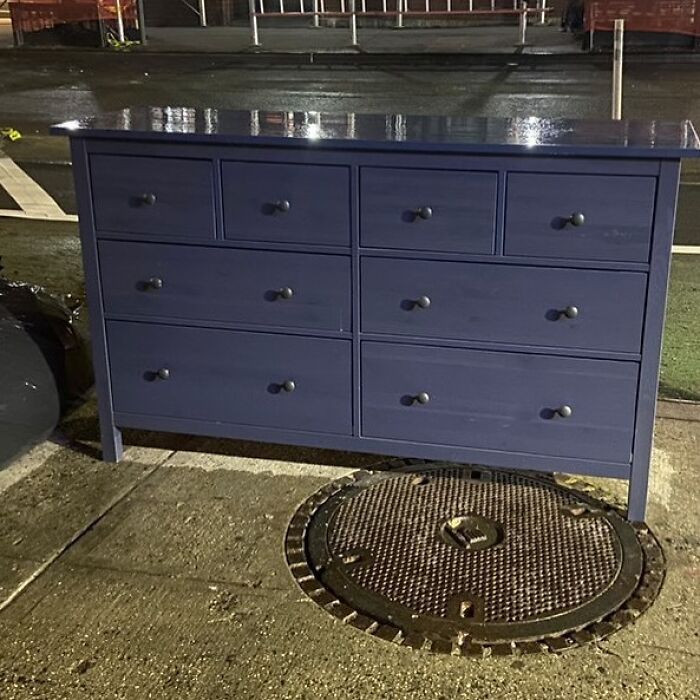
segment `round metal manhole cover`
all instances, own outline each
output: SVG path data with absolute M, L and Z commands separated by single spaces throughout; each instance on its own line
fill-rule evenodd
M 303 590 L 331 614 L 356 627 L 385 640 L 434 651 L 466 655 L 558 651 L 606 636 L 632 621 L 652 603 L 662 586 L 665 568 L 662 549 L 646 527 L 632 526 L 612 507 L 588 495 L 559 486 L 548 477 L 410 460 L 398 471 L 362 472 L 329 484 L 301 505 L 289 527 L 285 546 L 291 572 Z

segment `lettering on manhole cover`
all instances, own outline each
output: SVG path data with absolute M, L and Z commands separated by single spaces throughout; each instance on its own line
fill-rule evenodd
M 360 472 L 323 487 L 300 507 L 290 524 L 285 542 L 289 567 L 301 588 L 320 606 L 339 619 L 381 639 L 431 651 L 474 656 L 562 650 L 605 637 L 633 621 L 652 603 L 661 588 L 665 570 L 663 551 L 648 528 L 631 524 L 613 507 L 586 494 L 564 488 L 545 476 L 425 462 L 394 460 L 386 471 Z

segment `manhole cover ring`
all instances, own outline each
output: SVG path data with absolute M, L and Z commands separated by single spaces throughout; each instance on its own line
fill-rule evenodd
M 289 569 L 303 591 L 328 612 L 351 625 L 381 639 L 436 652 L 476 656 L 561 651 L 592 641 L 604 638 L 632 622 L 651 605 L 661 589 L 665 572 L 664 556 L 658 541 L 646 527 L 629 524 L 617 510 L 588 494 L 564 488 L 545 476 L 410 460 L 394 460 L 387 465 L 392 471 L 360 472 L 326 485 L 301 505 L 291 522 L 285 539 Z M 521 619 L 503 621 L 488 615 L 493 586 L 486 582 L 486 596 L 474 590 L 441 591 L 440 614 L 406 602 L 382 589 L 386 584 L 386 549 L 368 537 L 358 538 L 373 546 L 347 546 L 349 540 L 342 528 L 352 531 L 353 517 L 358 508 L 377 508 L 383 489 L 423 491 L 418 502 L 432 507 L 435 500 L 426 488 L 432 483 L 443 490 L 448 479 L 459 479 L 459 488 L 479 488 L 479 484 L 505 483 L 524 488 L 540 503 L 551 495 L 553 502 L 547 504 L 549 519 L 555 504 L 567 531 L 589 521 L 584 527 L 596 527 L 597 538 L 604 536 L 606 549 L 615 557 L 603 563 L 611 579 L 584 600 Z M 422 530 L 434 529 L 433 548 L 443 547 L 439 556 L 448 556 L 454 571 L 455 555 L 510 557 L 507 529 L 495 517 L 467 510 L 442 517 Z M 364 502 L 350 510 L 348 504 L 361 494 Z M 377 531 L 385 526 L 396 529 L 396 523 L 383 522 L 380 514 Z M 368 577 L 380 585 L 360 585 Z M 400 535 L 404 545 L 414 534 Z M 545 604 L 550 605 L 551 592 L 546 591 Z M 444 533 L 446 523 L 450 523 L 453 532 Z

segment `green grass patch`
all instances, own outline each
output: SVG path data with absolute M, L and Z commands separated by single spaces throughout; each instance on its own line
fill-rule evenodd
M 660 396 L 667 398 L 675 398 L 700 401 L 700 255 L 674 255 L 673 259 L 661 371 Z

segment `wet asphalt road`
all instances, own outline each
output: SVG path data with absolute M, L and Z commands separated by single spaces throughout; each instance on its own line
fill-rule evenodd
M 610 73 L 606 66 L 582 60 L 579 64 L 541 67 L 510 65 L 491 67 L 422 70 L 310 67 L 241 67 L 225 56 L 40 52 L 0 54 L 0 123 L 11 125 L 24 133 L 24 143 L 7 146 L 7 152 L 70 212 L 75 211 L 65 142 L 47 135 L 48 125 L 70 118 L 135 105 L 181 106 L 249 109 L 387 112 L 460 115 L 604 118 L 609 115 Z M 629 65 L 625 75 L 625 118 L 673 119 L 692 118 L 700 125 L 700 65 L 665 64 Z M 700 244 L 700 230 L 693 225 L 700 215 L 700 163 L 690 162 L 684 170 L 682 200 L 676 244 Z
M 39 127 L 81 114 L 136 105 L 213 106 L 225 108 L 424 113 L 463 115 L 567 117 L 605 117 L 609 115 L 610 73 L 605 67 L 584 62 L 552 68 L 506 65 L 500 68 L 476 67 L 471 70 L 420 70 L 294 67 L 277 69 L 270 67 L 241 67 L 221 56 L 121 54 L 38 52 L 0 55 L 0 91 L 3 115 L 24 127 Z M 642 64 L 628 66 L 625 76 L 625 116 L 631 118 L 677 119 L 694 118 L 700 123 L 700 65 Z

